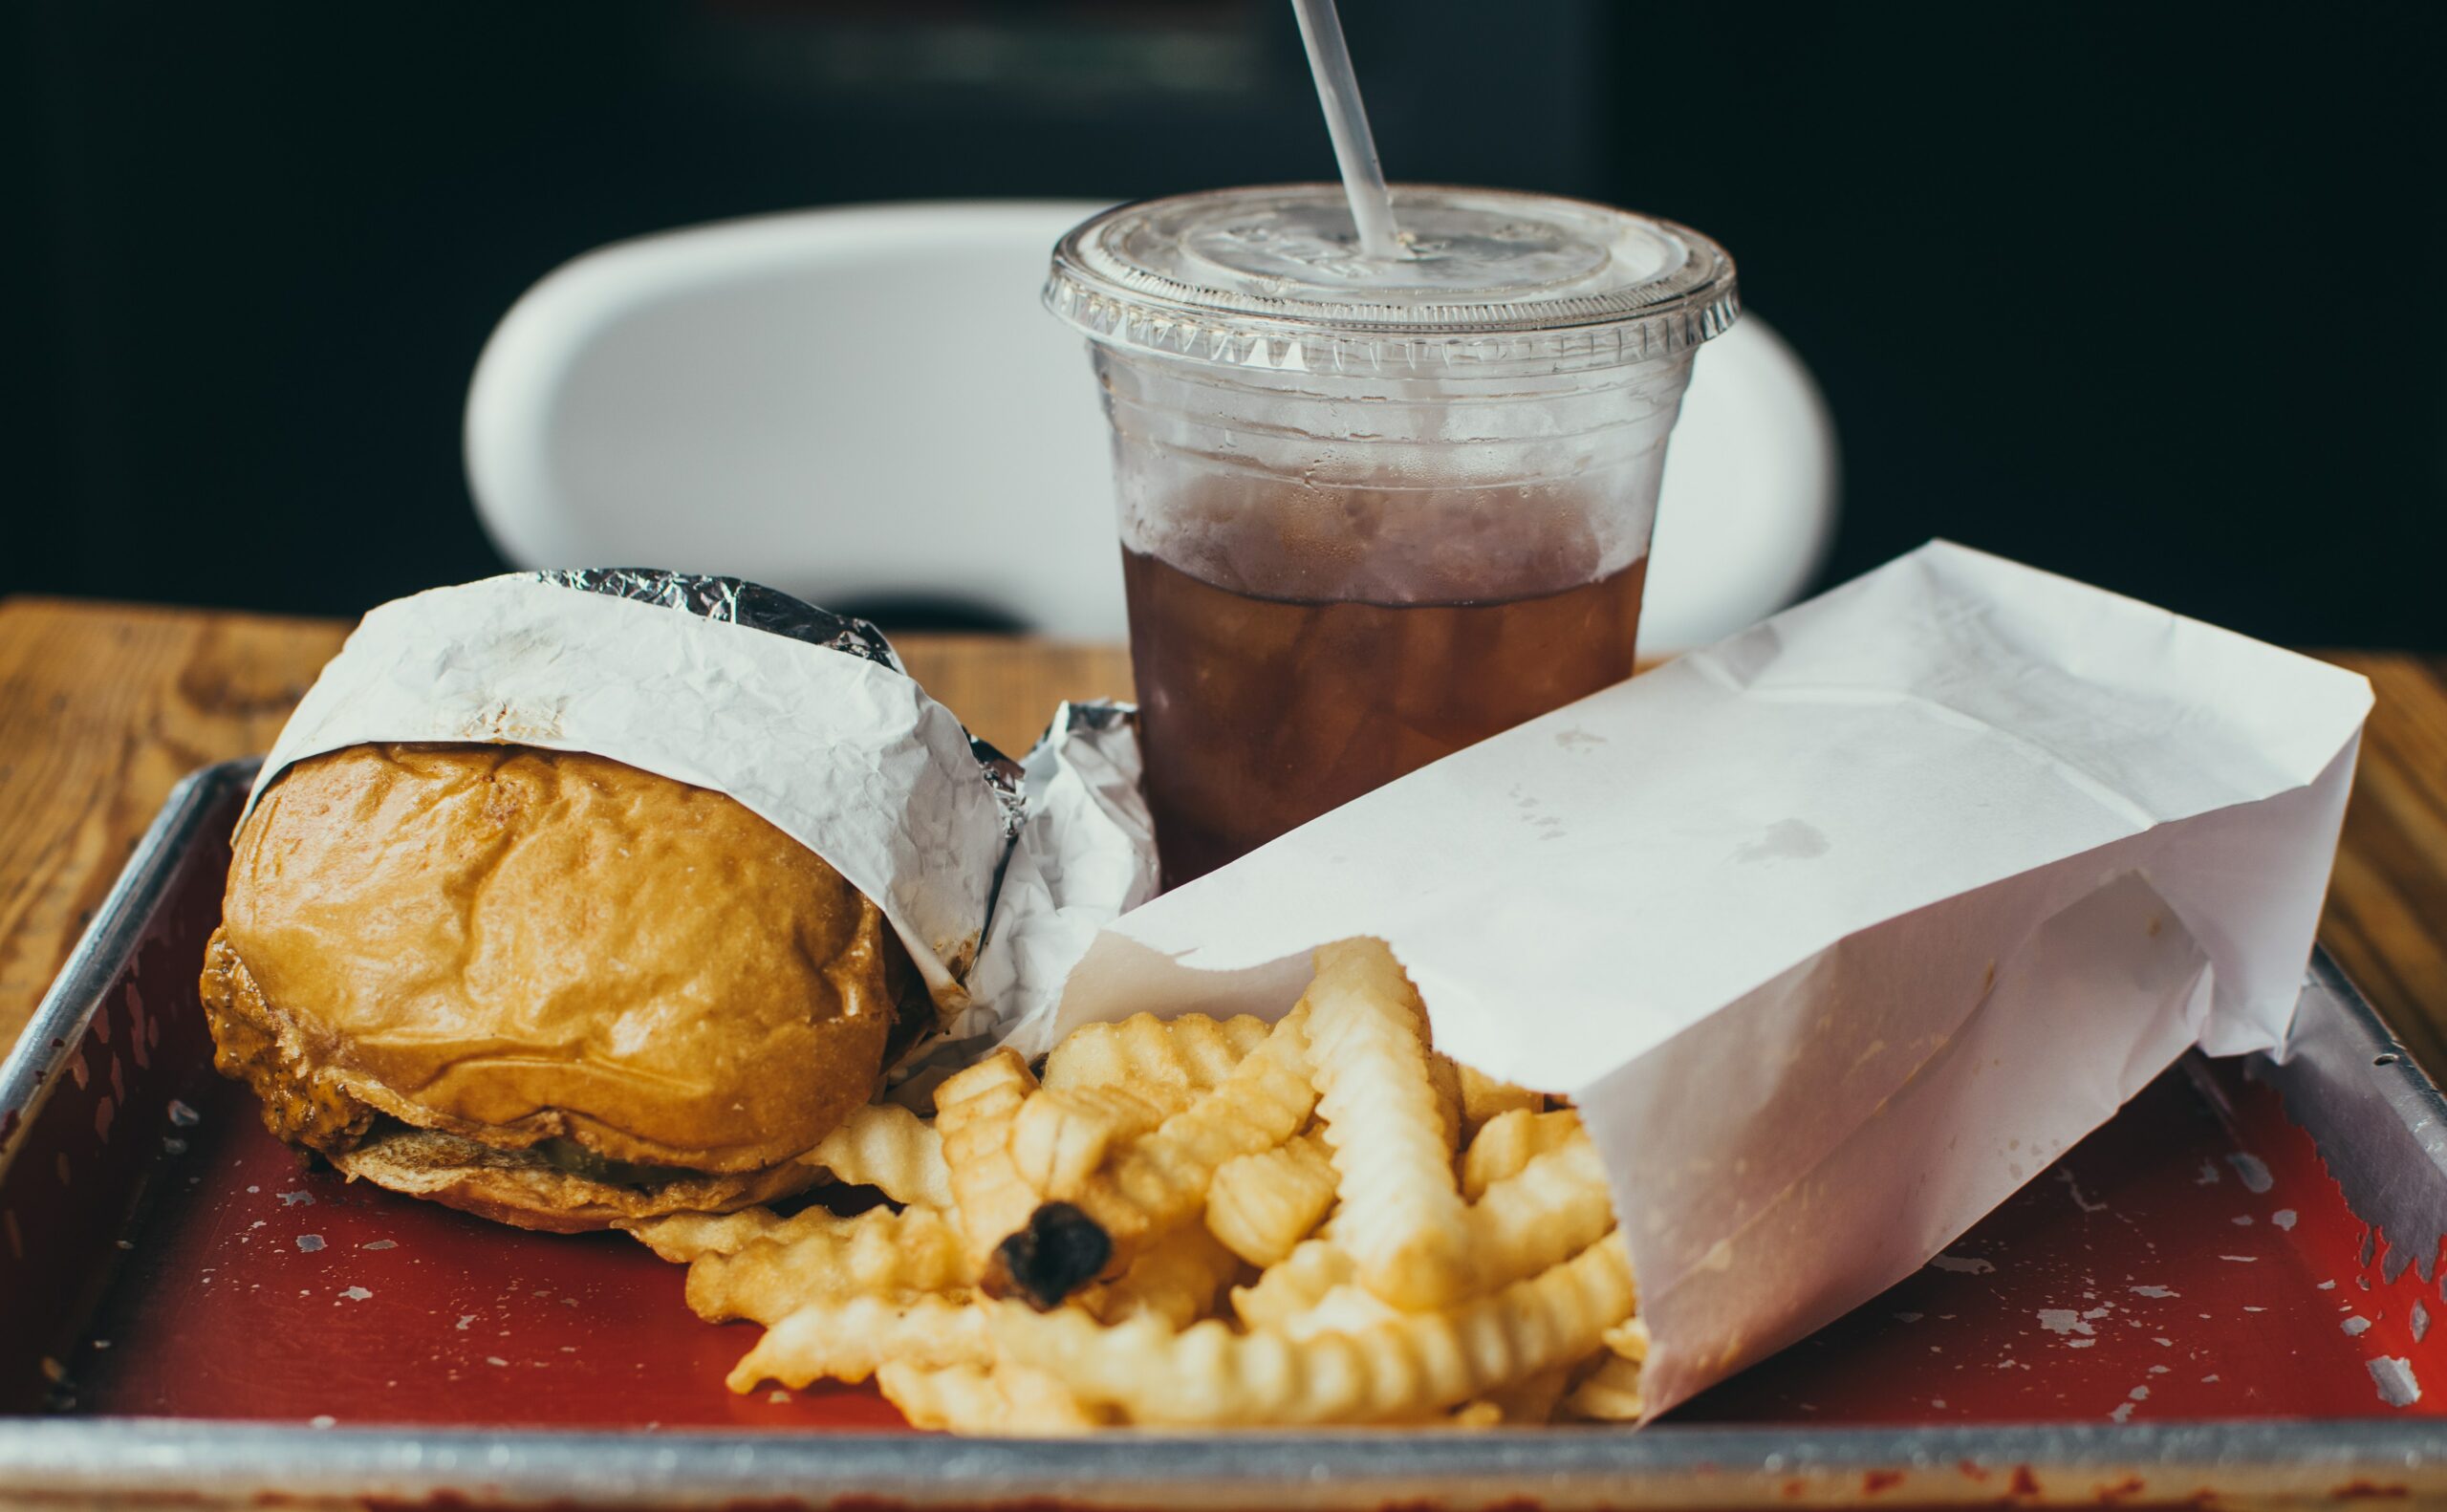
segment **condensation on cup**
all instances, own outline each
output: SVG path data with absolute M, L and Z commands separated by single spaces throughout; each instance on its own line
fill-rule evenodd
M 1088 336 L 1113 429 L 1121 544 L 1150 802 L 1167 886 L 1187 881 L 1407 771 L 1631 675 L 1664 450 L 1698 346 L 1731 324 L 1738 309 L 1734 265 L 1719 246 L 1685 227 L 1579 202 L 1508 191 L 1397 186 L 1393 200 L 1407 256 L 1396 262 L 1362 257 L 1338 186 L 1300 185 L 1219 191 L 1124 205 L 1089 220 L 1055 248 L 1046 303 Z

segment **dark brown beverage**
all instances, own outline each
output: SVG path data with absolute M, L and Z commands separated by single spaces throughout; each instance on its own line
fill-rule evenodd
M 1117 206 L 1074 228 L 1053 249 L 1046 303 L 1088 340 L 1114 442 L 1114 476 L 1152 805 L 1167 881 L 1184 882 L 1388 781 L 1629 675 L 1666 450 L 1700 343 L 1728 327 L 1738 312 L 1734 266 L 1722 248 L 1685 227 L 1582 202 L 1497 190 L 1403 184 L 1393 193 L 1404 251 L 1382 260 L 1353 241 L 1351 203 L 1336 185 L 1311 184 L 1219 190 Z
M 1404 773 L 1632 675 L 1646 556 L 1606 576 L 1565 591 L 1496 600 L 1388 604 L 1257 597 L 1221 588 L 1144 553 L 1124 550 L 1124 570 L 1149 796 L 1167 886 L 1184 882 Z

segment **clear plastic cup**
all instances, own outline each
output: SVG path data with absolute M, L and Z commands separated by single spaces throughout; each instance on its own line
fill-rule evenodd
M 1409 256 L 1397 264 L 1361 258 L 1339 187 L 1298 185 L 1221 191 L 1126 205 L 1092 219 L 1058 244 L 1046 294 L 1050 309 L 1087 334 L 1114 431 L 1121 541 L 1150 802 L 1168 885 L 1187 880 L 1408 770 L 1630 676 L 1663 454 L 1698 345 L 1730 325 L 1738 310 L 1734 266 L 1720 247 L 1682 227 L 1581 202 L 1493 190 L 1397 186 L 1393 203 Z

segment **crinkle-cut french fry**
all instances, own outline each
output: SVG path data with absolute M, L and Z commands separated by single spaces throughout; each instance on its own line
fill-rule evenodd
M 861 1293 L 938 1292 L 965 1285 L 974 1279 L 960 1226 L 940 1209 L 913 1207 L 898 1212 L 880 1206 L 846 1219 L 811 1207 L 731 1253 L 707 1253 L 691 1264 L 686 1285 L 687 1305 L 709 1322 L 744 1317 L 769 1325 L 817 1299 Z
M 1015 1171 L 1040 1199 L 1069 1197 L 1102 1162 L 1115 1135 L 1110 1121 L 1083 1108 L 1065 1094 L 1039 1090 L 1029 1097 L 1012 1120 L 1008 1148 Z
M 1650 1350 L 1651 1336 L 1645 1318 L 1636 1314 L 1606 1331 L 1604 1341 L 1609 1350 L 1621 1357 L 1635 1362 L 1644 1362 Z
M 1640 1363 L 1611 1351 L 1603 1355 L 1596 1369 L 1582 1379 L 1564 1399 L 1563 1406 L 1567 1414 L 1583 1419 L 1604 1421 L 1633 1421 L 1643 1415 Z
M 1159 1088 L 1194 1094 L 1211 1091 L 1268 1035 L 1266 1023 L 1248 1014 L 1222 1021 L 1204 1015 L 1187 1014 L 1167 1020 L 1144 1012 L 1115 1023 L 1090 1024 L 1073 1030 L 1048 1055 L 1043 1085 L 1062 1092 L 1092 1085 L 1128 1087 L 1152 1096 Z
M 1462 1193 L 1475 1202 L 1494 1183 L 1518 1173 L 1534 1157 L 1565 1143 L 1582 1131 L 1578 1113 L 1569 1110 L 1542 1113 L 1517 1110 L 1501 1112 L 1481 1127 L 1462 1156 L 1461 1171 Z
M 1013 1302 L 994 1304 L 988 1323 L 1004 1356 L 1052 1374 L 1087 1403 L 1124 1406 L 1135 1422 L 1154 1424 L 1303 1424 L 1401 1421 L 1424 1416 L 1588 1354 L 1601 1346 L 1603 1330 L 1631 1313 L 1634 1298 L 1629 1264 L 1619 1241 L 1610 1238 L 1536 1278 L 1445 1311 L 1411 1314 L 1355 1334 L 1324 1334 L 1300 1342 L 1273 1330 L 1238 1334 L 1212 1319 L 1177 1334 L 1152 1317 L 1106 1328 L 1072 1307 L 1040 1314 Z
M 1357 940 L 1319 948 L 1315 975 L 1303 1004 L 1310 1010 L 1310 1061 L 1324 1130 L 1340 1180 L 1336 1242 L 1351 1253 L 1363 1284 L 1390 1304 L 1416 1311 L 1446 1306 L 1469 1294 L 1474 1285 L 1469 1229 L 1418 1026 L 1424 1021 L 1415 991 L 1382 940 Z
M 1115 1151 L 1103 1169 L 1081 1186 L 1072 1200 L 1105 1231 L 1114 1244 L 1106 1274 L 1115 1274 L 1153 1239 L 1198 1217 L 1215 1170 L 1230 1158 L 1281 1145 L 1301 1128 L 1317 1103 L 1308 1066 L 1307 1007 L 1295 1007 L 1213 1089 L 1144 1138 Z
M 996 1247 L 1008 1236 L 1026 1226 L 1036 1204 L 1036 1195 L 1021 1177 L 1008 1149 L 1012 1123 L 1036 1083 L 1018 1053 L 1003 1048 L 946 1079 L 936 1091 L 938 1129 L 972 1272 L 982 1273 Z
M 1480 1398 L 1463 1404 L 1453 1410 L 1446 1420 L 1449 1426 L 1468 1430 L 1484 1430 L 1504 1426 L 1505 1418 L 1501 1406 L 1490 1398 Z
M 1252 1285 L 1234 1287 L 1230 1299 L 1234 1311 L 1245 1328 L 1282 1328 L 1289 1320 L 1320 1304 L 1334 1288 L 1354 1279 L 1356 1270 L 1348 1253 L 1329 1241 L 1320 1239 L 1302 1242 L 1284 1262 L 1265 1270 Z
M 1326 1333 L 1350 1334 L 1395 1321 L 1406 1316 L 1358 1285 L 1347 1284 L 1335 1286 L 1311 1307 L 1282 1321 L 1277 1329 L 1293 1339 L 1306 1339 Z
M 897 1360 L 882 1361 L 874 1375 L 880 1393 L 899 1411 L 913 1429 L 948 1432 L 991 1436 L 1002 1431 L 1010 1411 L 991 1365 L 961 1364 L 933 1368 L 918 1367 Z
M 1064 1091 L 1041 1090 L 1029 1096 L 1011 1125 L 1010 1151 L 1019 1174 L 1043 1199 L 1069 1199 L 1101 1165 L 1113 1148 L 1142 1136 L 1188 1105 L 1194 1094 L 1175 1089 L 1159 1089 L 1159 1095 L 1150 1096 L 1131 1088 L 1090 1085 Z
M 1461 1088 L 1463 1134 L 1464 1140 L 1474 1139 L 1489 1120 L 1507 1112 L 1540 1112 L 1546 1107 L 1544 1094 L 1495 1079 L 1463 1064 L 1458 1067 Z
M 1552 1420 L 1566 1393 L 1571 1386 L 1572 1372 L 1570 1366 L 1557 1366 L 1536 1372 L 1492 1393 L 1491 1398 L 1505 1411 L 1506 1421 L 1521 1424 L 1545 1424 Z
M 1007 1432 L 1025 1435 L 1065 1434 L 1124 1420 L 1120 1414 L 1110 1409 L 1093 1410 L 1079 1401 L 1068 1388 L 1050 1374 L 1015 1363 L 999 1362 L 995 1369 L 997 1382 L 1008 1406 Z
M 730 1372 L 726 1381 L 732 1392 L 746 1393 L 769 1378 L 797 1390 L 817 1379 L 864 1382 L 885 1360 L 930 1368 L 990 1361 L 994 1350 L 984 1312 L 970 1302 L 931 1295 L 897 1300 L 872 1294 L 813 1301 L 778 1319 Z
M 1475 1267 L 1482 1286 L 1494 1287 L 1539 1272 L 1592 1243 L 1613 1227 L 1615 1220 L 1604 1170 L 1592 1141 L 1584 1134 L 1530 1160 L 1520 1172 L 1489 1187 L 1479 1202 L 1465 1209 Z
M 825 1168 L 835 1180 L 848 1184 L 877 1187 L 895 1202 L 950 1209 L 954 1201 L 939 1132 L 910 1110 L 896 1104 L 869 1104 L 858 1109 L 800 1159 L 806 1163 Z
M 727 1214 L 679 1214 L 619 1224 L 665 1260 L 688 1264 L 708 1256 L 735 1254 L 760 1240 L 788 1244 L 809 1235 L 832 1235 L 847 1240 L 849 1220 L 817 1204 L 785 1219 L 763 1207 L 753 1207 Z
M 883 1362 L 875 1375 L 880 1391 L 916 1428 L 971 1435 L 1046 1436 L 1086 1432 L 1109 1420 L 1085 1409 L 1060 1383 L 1041 1372 L 1014 1366 L 963 1364 L 931 1369 L 895 1360 Z
M 1447 1057 L 1430 1052 L 1427 1061 L 1427 1070 L 1436 1100 L 1436 1111 L 1449 1163 L 1460 1152 L 1464 1135 L 1463 1096 L 1461 1068 Z
M 1337 1199 L 1336 1173 L 1320 1134 L 1310 1134 L 1272 1149 L 1236 1157 L 1218 1167 L 1206 1196 L 1205 1227 L 1244 1261 L 1262 1266 L 1279 1264 L 1321 1223 Z
M 1202 1227 L 1187 1223 L 1151 1243 L 1119 1277 L 1079 1292 L 1074 1299 L 1104 1323 L 1119 1323 L 1144 1314 L 1161 1318 L 1178 1330 L 1210 1314 L 1219 1292 L 1239 1273 L 1239 1259 Z
M 774 1232 L 786 1222 L 769 1208 L 751 1207 L 725 1214 L 676 1214 L 659 1218 L 617 1223 L 664 1260 L 684 1264 L 707 1255 L 733 1253 L 752 1242 Z
M 1455 1412 L 1453 1419 L 1458 1426 L 1483 1427 L 1549 1423 L 1573 1380 L 1574 1367 L 1561 1366 L 1538 1372 L 1466 1404 Z

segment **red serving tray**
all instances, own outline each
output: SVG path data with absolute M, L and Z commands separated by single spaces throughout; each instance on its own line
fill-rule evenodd
M 162 1158 L 162 1201 L 131 1234 L 99 1311 L 66 1348 L 51 1404 L 75 1413 L 348 1423 L 823 1430 L 898 1425 L 893 1409 L 864 1389 L 729 1393 L 722 1380 L 758 1329 L 702 1324 L 682 1305 L 682 1273 L 624 1236 L 550 1237 L 524 1233 L 308 1168 L 262 1130 L 249 1096 L 215 1087 L 183 1154 Z M 2384 1409 L 2368 1362 L 2386 1355 L 2409 1359 L 2416 1380 L 2447 1381 L 2439 1337 L 2414 1338 L 2415 1319 L 2439 1305 L 2412 1268 L 2391 1285 L 2360 1258 L 2367 1232 L 2269 1090 L 2220 1077 L 2205 1089 L 2173 1072 L 1921 1273 L 1787 1353 L 1682 1408 L 1677 1422 L 1877 1423 L 2351 1416 Z M 2447 1391 L 2429 1391 L 2409 1411 L 2437 1414 Z M 2241 1118 L 2230 1128 L 2212 1100 L 2223 1092 Z
M 245 1091 L 212 1075 L 195 979 L 227 864 L 227 835 L 251 768 L 234 764 L 202 774 L 130 867 L 144 896 L 116 896 L 61 984 L 84 992 L 91 1016 L 72 1025 L 50 1006 L 0 1086 L 0 1413 L 92 1420 L 169 1418 L 301 1425 L 836 1434 L 900 1429 L 895 1412 L 867 1390 L 726 1392 L 722 1379 L 756 1329 L 699 1323 L 682 1305 L 682 1273 L 622 1236 L 552 1237 L 515 1231 L 312 1169 L 265 1133 Z M 2436 1332 L 2438 1233 L 2389 1247 L 2339 1185 L 2392 1193 L 2393 1211 L 2439 1212 L 2447 1184 L 2410 1134 L 2384 1178 L 2330 1170 L 2264 1064 L 2194 1058 L 2174 1070 L 1921 1272 L 1817 1335 L 1685 1406 L 1643 1439 L 1703 1426 L 2241 1423 L 2265 1419 L 2416 1419 L 2447 1414 L 2447 1332 Z M 2334 1152 L 2405 1121 L 2385 1097 L 2437 1097 L 2409 1066 L 2382 1066 L 2370 1097 L 2327 1142 Z M 2378 1033 L 2356 999 L 2336 998 L 2355 1032 Z

